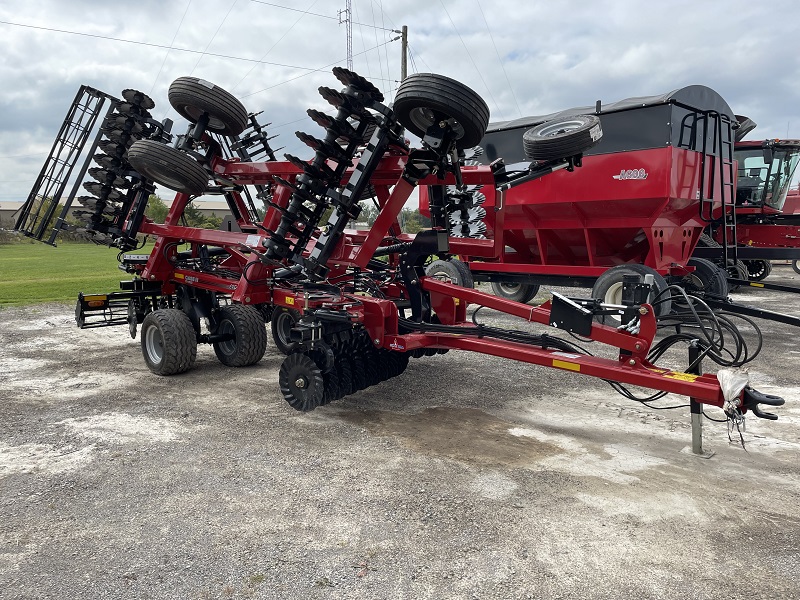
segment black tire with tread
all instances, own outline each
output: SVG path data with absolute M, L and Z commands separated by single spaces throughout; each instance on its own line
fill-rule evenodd
M 692 257 L 687 261 L 687 265 L 695 267 L 695 271 L 683 278 L 683 281 L 690 283 L 689 288 L 692 292 L 692 285 L 699 291 L 719 297 L 726 298 L 729 291 L 726 272 L 711 261 L 703 258 Z
M 475 147 L 484 136 L 489 122 L 490 112 L 486 102 L 474 91 L 460 82 L 442 75 L 427 73 L 417 73 L 409 76 L 403 81 L 396 92 L 393 110 L 397 120 L 416 136 L 423 138 L 429 124 L 441 120 L 453 119 L 462 132 L 456 143 L 457 148 L 461 149 Z
M 510 300 L 522 303 L 528 303 L 536 296 L 539 290 L 539 285 L 533 284 L 518 283 L 498 282 L 492 282 L 491 285 L 494 295 Z
M 750 280 L 755 281 L 761 281 L 767 278 L 771 274 L 772 268 L 771 262 L 767 260 L 750 260 L 745 262 L 747 268 Z
M 224 135 L 231 136 L 239 135 L 248 125 L 247 111 L 238 99 L 225 90 L 207 81 L 194 77 L 180 77 L 173 81 L 168 90 L 168 98 L 171 105 L 181 116 L 194 123 L 204 113 L 209 114 L 208 130 Z
M 298 350 L 298 344 L 290 340 L 288 336 L 291 328 L 301 317 L 300 312 L 295 309 L 277 305 L 273 308 L 270 323 L 270 327 L 274 345 L 283 354 L 288 355 Z
M 214 352 L 223 365 L 235 367 L 249 366 L 258 363 L 265 354 L 267 344 L 266 326 L 261 314 L 258 309 L 252 306 L 239 304 L 233 304 L 220 309 L 217 318 L 216 333 L 228 333 L 234 335 L 233 339 L 226 341 L 213 343 Z
M 191 195 L 200 195 L 204 193 L 208 185 L 209 175 L 203 167 L 188 155 L 168 145 L 151 140 L 138 140 L 129 148 L 127 156 L 132 167 L 143 176 L 174 191 Z
M 592 115 L 577 115 L 544 122 L 529 129 L 523 133 L 523 144 L 525 155 L 529 160 L 546 161 L 568 158 L 584 152 L 598 143 L 602 137 L 602 129 L 599 117 Z
M 794 272 L 800 274 L 800 259 L 796 259 L 792 261 L 791 266 Z
M 644 281 L 644 276 L 649 274 L 653 275 L 655 289 L 652 294 L 654 298 L 669 287 L 665 278 L 652 268 L 638 263 L 616 265 L 606 270 L 595 282 L 592 289 L 592 297 L 611 304 L 621 304 L 614 299 L 607 296 L 613 291 L 614 295 L 620 291 L 624 275 L 639 275 Z M 656 318 L 665 316 L 672 311 L 671 299 L 667 299 L 662 296 L 654 307 Z M 601 323 L 609 324 L 615 321 L 611 315 L 597 315 L 596 320 Z
M 446 261 L 442 260 L 436 260 L 426 267 L 426 275 L 447 281 L 450 281 L 456 285 L 468 288 L 474 288 L 474 281 L 471 273 L 467 265 L 457 259 L 451 259 Z
M 179 309 L 160 309 L 150 312 L 144 319 L 141 330 L 141 347 L 145 362 L 150 370 L 155 374 L 165 376 L 181 373 L 190 369 L 196 360 L 197 346 L 197 335 L 189 317 Z

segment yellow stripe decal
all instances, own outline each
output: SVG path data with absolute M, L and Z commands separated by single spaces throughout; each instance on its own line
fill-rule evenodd
M 758 287 L 763 288 L 764 286 L 764 284 L 752 282 L 751 281 L 749 285 L 752 287 Z
M 672 372 L 664 375 L 664 377 L 683 381 L 692 382 L 696 381 L 700 377 L 699 375 L 679 372 Z
M 84 301 L 104 301 L 107 299 L 107 295 L 86 295 L 82 297 Z
M 573 363 L 565 361 L 554 359 L 552 365 L 553 367 L 579 372 L 580 370 L 580 365 L 576 363 Z
M 181 273 L 175 273 L 175 278 L 178 279 L 185 279 L 185 275 Z

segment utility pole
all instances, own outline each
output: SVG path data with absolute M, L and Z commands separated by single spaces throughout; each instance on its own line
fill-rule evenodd
M 346 23 L 347 48 L 347 66 L 348 70 L 353 71 L 352 33 L 352 23 L 351 0 L 346 0 L 346 9 L 338 11 L 339 20 L 339 24 Z M 345 18 L 341 18 L 344 13 Z
M 407 36 L 407 32 L 408 30 L 406 25 L 403 25 L 401 32 L 401 81 L 407 77 L 407 47 L 408 43 Z

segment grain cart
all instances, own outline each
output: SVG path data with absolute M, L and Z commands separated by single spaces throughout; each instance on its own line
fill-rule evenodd
M 694 85 L 656 96 L 632 98 L 608 104 L 571 109 L 549 115 L 491 124 L 481 142 L 482 156 L 476 157 L 480 162 L 491 162 L 501 155 L 507 163 L 525 160 L 525 147 L 558 130 L 580 130 L 591 119 L 601 122 L 604 134 L 599 143 L 584 153 L 580 173 L 574 177 L 562 173 L 518 187 L 504 195 L 502 210 L 496 196 L 478 189 L 483 227 L 456 231 L 464 236 L 490 238 L 452 243 L 453 251 L 463 254 L 475 280 L 491 282 L 496 294 L 524 302 L 534 297 L 540 284 L 593 287 L 593 296 L 618 303 L 625 274 L 650 274 L 660 292 L 671 282 L 689 281 L 696 288 L 720 292 L 721 276 L 709 261 L 691 256 L 712 211 L 730 211 L 733 204 L 733 113 L 722 97 L 707 87 Z M 460 199 L 450 191 L 430 189 L 430 211 L 435 224 L 448 214 L 457 222 Z M 548 121 L 555 124 L 548 130 L 529 133 L 530 128 Z M 658 306 L 659 314 L 669 313 L 669 301 Z M 423 209 L 429 197 L 423 193 Z
M 342 89 L 319 88 L 336 114 L 307 111 L 324 135 L 297 134 L 315 153 L 309 161 L 285 154 L 286 161 L 273 160 L 266 131 L 234 97 L 211 83 L 191 77 L 178 78 L 170 87 L 169 99 L 176 111 L 191 122 L 184 134 L 172 136 L 168 124 L 153 122 L 148 112 L 151 100 L 138 92 L 113 100 L 90 153 L 99 164 L 110 163 L 96 188 L 96 201 L 82 230 L 87 237 L 124 250 L 134 249 L 139 233 L 157 238 L 151 254 L 120 253 L 121 267 L 133 275 L 117 292 L 79 295 L 75 318 L 81 327 L 127 324 L 132 337 L 139 332 L 145 364 L 157 375 L 175 375 L 192 368 L 199 343 L 210 343 L 222 364 L 238 368 L 258 363 L 267 345 L 265 319 L 270 320 L 276 345 L 287 355 L 280 368 L 279 383 L 284 398 L 295 409 L 308 411 L 403 373 L 411 358 L 431 357 L 452 350 L 472 351 L 602 378 L 627 397 L 647 403 L 669 392 L 690 396 L 697 452 L 703 403 L 718 406 L 738 425 L 747 409 L 760 417 L 776 419 L 759 405 L 783 405 L 783 399 L 753 390 L 740 372 L 738 385 L 723 386 L 719 377 L 701 372 L 700 363 L 705 356 L 732 367 L 752 358 L 742 347 L 722 349 L 727 332 L 700 316 L 685 327 L 705 331 L 701 336 L 673 335 L 653 343 L 658 325 L 653 305 L 647 302 L 651 287 L 635 278 L 627 279 L 623 305 L 558 296 L 536 308 L 425 275 L 424 265 L 431 257 L 450 258 L 453 249 L 446 229 L 430 229 L 413 236 L 400 233 L 396 218 L 415 187 L 443 184 L 464 192 L 478 185 L 495 197 L 498 218 L 503 220 L 504 196 L 524 183 L 569 173 L 581 164 L 581 154 L 600 139 L 603 131 L 595 124 L 569 132 L 545 122 L 528 148 L 537 158 L 513 170 L 499 158 L 488 165 L 465 165 L 460 155 L 480 141 L 489 120 L 489 109 L 477 93 L 455 80 L 436 74 L 414 74 L 402 82 L 390 107 L 373 84 L 348 69 L 334 68 Z M 615 358 L 594 357 L 573 342 L 551 334 L 494 328 L 467 314 L 467 304 L 497 310 L 550 331 L 581 335 L 618 351 Z M 215 193 L 226 198 L 237 226 L 221 232 L 181 226 L 181 215 L 193 196 Z M 178 192 L 163 225 L 144 217 L 143 205 L 155 182 Z M 676 343 L 689 345 L 687 372 L 657 367 L 654 362 Z M 363 232 L 346 228 L 359 215 L 361 199 L 373 196 L 380 209 L 375 225 Z M 42 202 L 28 212 L 26 234 L 37 237 Z M 263 220 L 254 217 L 247 190 L 268 207 Z M 597 324 L 597 315 L 617 314 L 620 327 Z M 651 396 L 637 398 L 627 385 L 659 390 Z M 403 127 L 420 138 L 420 147 L 409 147 Z M 43 168 L 45 175 L 52 170 L 52 159 Z M 73 130 L 69 116 L 64 131 Z

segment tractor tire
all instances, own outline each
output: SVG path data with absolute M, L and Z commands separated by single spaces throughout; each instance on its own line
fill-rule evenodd
M 536 296 L 539 290 L 539 285 L 532 284 L 505 282 L 492 282 L 491 287 L 494 295 L 510 300 L 522 303 L 528 303 Z
M 545 122 L 525 131 L 523 135 L 523 144 L 526 157 L 532 161 L 548 161 L 562 159 L 581 154 L 598 143 L 602 137 L 603 133 L 599 117 L 592 115 L 575 115 Z
M 719 267 L 711 261 L 703 258 L 692 257 L 688 260 L 687 265 L 695 267 L 695 271 L 684 277 L 681 281 L 681 285 L 689 291 L 698 291 L 723 298 L 728 297 L 729 289 L 725 270 Z
M 325 382 L 321 371 L 313 359 L 304 353 L 295 353 L 289 355 L 282 363 L 279 373 L 279 386 L 284 397 L 291 407 L 296 410 L 305 412 L 310 411 L 322 405 L 325 395 Z
M 791 266 L 794 272 L 800 274 L 800 259 L 796 259 L 792 261 Z
M 249 366 L 258 363 L 265 354 L 267 343 L 267 337 L 265 324 L 261 314 L 255 307 L 239 304 L 233 304 L 220 309 L 216 318 L 216 329 L 213 333 L 232 335 L 231 339 L 224 341 L 213 342 L 213 348 L 216 355 L 222 364 L 233 367 Z
M 474 288 L 474 280 L 470 271 L 466 264 L 456 259 L 452 259 L 447 261 L 441 260 L 436 260 L 426 267 L 426 275 L 432 277 L 455 284 L 462 287 L 470 288 Z
M 247 111 L 238 99 L 228 92 L 207 81 L 194 77 L 179 77 L 170 86 L 168 92 L 168 98 L 171 105 L 181 116 L 194 123 L 205 113 L 209 115 L 207 130 L 227 136 L 233 136 L 238 135 L 248 127 Z
M 301 316 L 300 312 L 296 310 L 281 306 L 275 306 L 272 312 L 271 321 L 271 333 L 275 347 L 283 354 L 288 355 L 297 351 L 298 344 L 290 340 L 290 332 L 295 323 L 300 320 Z
M 170 146 L 151 140 L 138 140 L 128 150 L 128 160 L 133 168 L 143 176 L 174 191 L 191 195 L 203 195 L 208 185 L 209 175 L 203 167 L 188 155 Z
M 141 330 L 141 346 L 145 362 L 150 370 L 155 374 L 165 376 L 181 373 L 190 369 L 195 362 L 197 351 L 197 335 L 189 317 L 183 311 L 176 309 L 161 309 L 150 312 L 144 319 Z
M 446 120 L 457 134 L 456 146 L 459 150 L 476 146 L 484 136 L 489 122 L 490 112 L 486 103 L 477 93 L 460 82 L 441 75 L 426 73 L 417 73 L 409 76 L 401 83 L 396 93 L 393 110 L 398 121 L 412 133 L 422 139 L 430 126 Z
M 772 265 L 770 261 L 766 260 L 751 260 L 749 261 L 744 261 L 747 267 L 750 280 L 755 281 L 761 281 L 769 276 L 772 270 Z
M 622 305 L 623 284 L 625 275 L 639 275 L 644 281 L 644 276 L 649 274 L 653 275 L 655 289 L 652 293 L 653 297 L 659 296 L 658 303 L 653 305 L 656 318 L 660 318 L 669 314 L 672 309 L 671 298 L 666 298 L 666 292 L 668 285 L 664 277 L 650 267 L 638 263 L 617 265 L 608 269 L 595 281 L 592 291 L 592 297 L 608 304 Z M 619 320 L 612 315 L 598 315 L 595 320 L 604 324 L 619 324 Z

